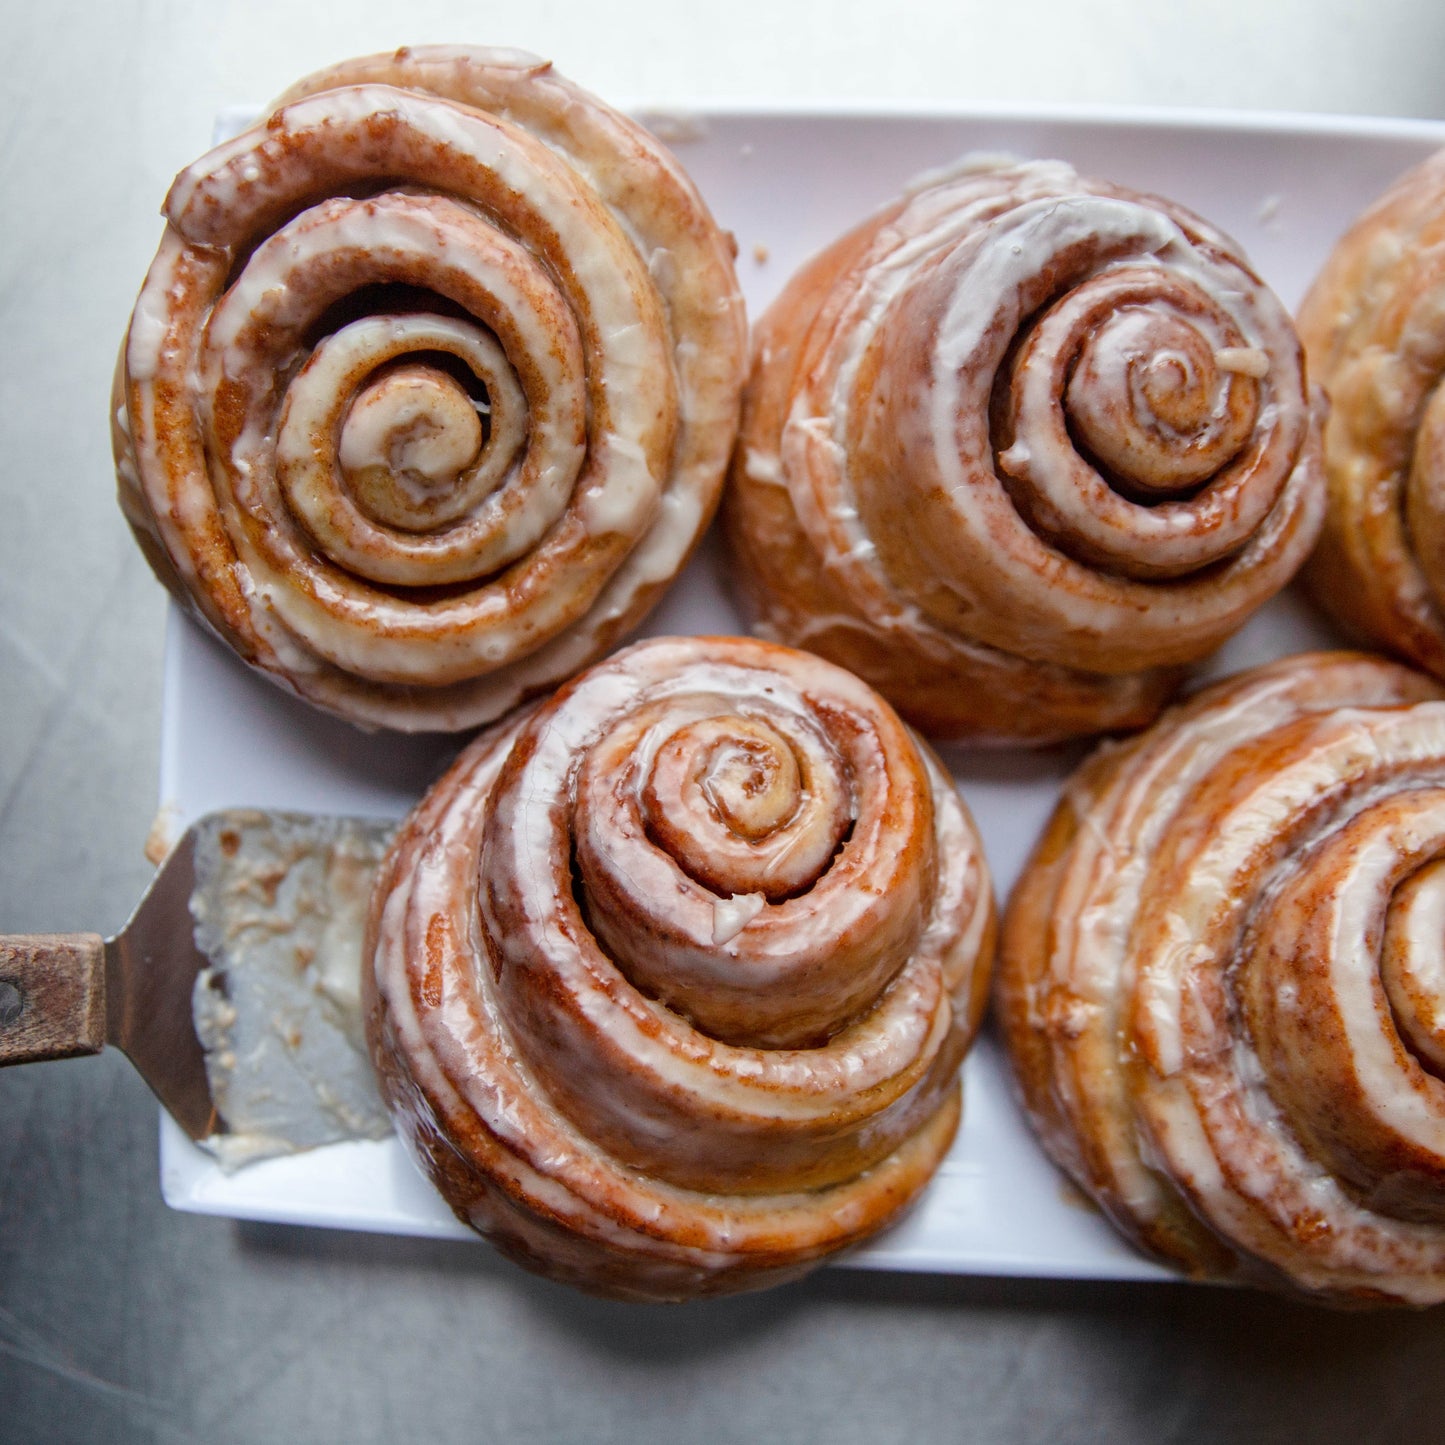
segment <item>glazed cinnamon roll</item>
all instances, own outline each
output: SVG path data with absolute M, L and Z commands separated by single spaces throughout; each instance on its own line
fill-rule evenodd
M 950 1145 L 959 1119 L 958 1066 L 980 1020 L 993 945 L 993 898 L 977 834 L 946 773 L 872 689 L 820 659 L 753 640 L 656 639 L 626 650 L 472 743 L 401 828 L 374 890 L 363 971 L 368 1034 L 382 1089 L 404 1142 L 458 1216 L 526 1266 L 594 1292 L 636 1299 L 673 1299 L 760 1287 L 794 1276 L 883 1229 L 918 1195 Z
M 764 635 L 812 649 L 870 679 L 915 725 L 940 736 L 1037 741 L 1141 724 L 1153 716 L 1187 664 L 1211 652 L 1289 579 L 1313 544 L 1322 506 L 1316 449 L 1298 342 L 1286 312 L 1229 240 L 1180 206 L 1079 176 L 1059 161 L 969 169 L 914 189 L 806 265 L 760 322 L 728 506 L 730 534 Z
M 1195 1274 L 1263 1283 L 1345 1303 L 1445 1301 L 1445 692 L 1419 673 L 1362 654 L 1332 653 L 1286 658 L 1210 688 L 1125 745 L 1102 747 L 1074 777 L 1008 904 L 996 996 L 1001 1024 L 1026 1106 L 1048 1151 L 1136 1243 Z
M 1445 158 L 1444 151 L 1406 175 L 1361 217 L 1338 244 L 1301 305 L 1298 323 L 1313 375 L 1326 387 L 1332 403 L 1323 441 L 1329 507 L 1320 543 L 1304 575 L 1313 595 L 1349 631 L 1445 677 Z
M 166 234 L 137 304 L 117 373 L 113 427 L 122 506 L 153 566 L 177 597 L 248 662 L 317 705 L 366 725 L 455 730 L 494 718 L 601 655 L 637 622 L 684 561 L 713 513 L 736 426 L 746 330 L 730 247 L 676 161 L 646 133 L 533 58 L 509 51 L 420 49 L 351 62 L 302 82 L 265 119 L 181 173 L 166 200 Z

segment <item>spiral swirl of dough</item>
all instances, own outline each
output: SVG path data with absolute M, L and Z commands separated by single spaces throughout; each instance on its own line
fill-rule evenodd
M 996 996 L 1004 1033 L 1028 1111 L 1051 1154 L 1136 1242 L 1196 1274 L 1253 1281 L 1346 1303 L 1445 1301 L 1445 699 L 1425 676 L 1359 653 L 1290 657 L 1212 687 L 1124 746 L 1104 747 L 1076 775 L 1008 904 Z
M 1322 507 L 1317 450 L 1297 340 L 1287 314 L 1228 239 L 1176 205 L 1080 177 L 1059 161 L 969 170 L 918 188 L 809 263 L 760 322 L 729 511 L 730 529 L 766 635 L 810 647 L 869 678 L 918 726 L 941 735 L 1040 741 L 1148 721 L 1187 664 L 1212 651 L 1288 580 L 1312 546 Z
M 819 659 L 757 641 L 689 638 L 636 644 L 473 743 L 402 827 L 373 893 L 364 986 L 372 1055 L 401 1136 L 458 1215 L 529 1267 L 598 1292 L 642 1299 L 714 1294 L 775 1283 L 871 1236 L 916 1197 L 948 1148 L 959 1119 L 958 1066 L 980 1020 L 993 944 L 993 898 L 978 838 L 948 776 L 869 687 Z
M 651 137 L 532 58 L 499 51 L 418 50 L 351 62 L 301 83 L 267 118 L 180 174 L 166 202 L 167 232 L 135 309 L 117 379 L 115 440 L 123 506 L 154 566 L 173 591 L 249 662 L 322 707 L 367 725 L 452 730 L 492 719 L 602 654 L 634 624 L 684 562 L 715 507 L 739 409 L 745 326 L 728 244 L 676 163 Z
M 1312 593 L 1348 630 L 1445 677 L 1445 152 L 1411 171 L 1359 219 L 1337 246 L 1300 307 L 1299 326 L 1313 376 L 1326 388 L 1332 405 L 1323 436 L 1328 508 L 1322 539 L 1304 574 Z

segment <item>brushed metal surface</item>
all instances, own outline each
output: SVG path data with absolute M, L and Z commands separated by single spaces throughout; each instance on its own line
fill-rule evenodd
M 1445 1330 L 1436 1314 L 1333 1315 L 1242 1292 L 1180 1286 L 1003 1282 L 831 1272 L 771 1294 L 674 1309 L 609 1306 L 526 1276 L 476 1246 L 248 1225 L 167 1211 L 157 1195 L 156 1104 L 125 1059 L 106 1055 L 0 1072 L 0 1442 L 509 1441 L 921 1442 L 1369 1442 L 1428 1437 L 1445 1412 Z M 0 929 L 118 929 L 153 872 L 141 851 L 154 812 L 164 601 L 115 510 L 104 415 L 116 345 L 160 232 L 157 209 L 173 174 L 203 148 L 220 105 L 265 99 L 314 65 L 411 41 L 479 38 L 538 49 L 595 90 L 677 104 L 694 95 L 1207 104 L 1444 116 L 1445 7 L 1436 0 L 1221 0 L 1200 8 L 1123 0 L 1093 7 L 1038 0 L 1003 6 L 932 0 L 901 10 L 853 0 L 737 0 L 724 10 L 619 0 L 608 7 L 553 0 L 506 13 L 452 0 L 301 6 L 282 0 L 113 0 L 109 3 L 7 4 L 0 64 L 0 193 L 6 201 L 0 293 Z

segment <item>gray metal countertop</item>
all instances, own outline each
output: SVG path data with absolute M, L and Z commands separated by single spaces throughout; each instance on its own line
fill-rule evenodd
M 0 1441 L 789 1440 L 1370 1441 L 1429 1436 L 1445 1415 L 1445 1332 L 1440 1314 L 1334 1314 L 1235 1291 L 1175 1285 L 1089 1285 L 830 1272 L 769 1294 L 669 1310 L 602 1304 L 522 1274 L 482 1247 L 249 1225 L 170 1213 L 158 1196 L 155 1105 L 118 1055 L 0 1073 Z M 206 147 L 213 113 L 225 103 L 263 99 L 318 64 L 411 40 L 474 39 L 539 49 L 596 92 L 673 101 L 741 96 L 1177 103 L 1445 117 L 1445 9 L 1435 0 L 1219 0 L 1194 17 L 1158 3 L 915 4 L 901 14 L 870 4 L 742 0 L 704 17 L 664 3 L 545 3 L 506 17 L 451 2 L 333 7 L 142 0 L 7 6 L 0 97 L 0 437 L 0 929 L 116 929 L 150 877 L 141 848 L 155 808 L 164 600 L 115 508 L 104 410 L 115 349 L 160 230 L 156 213 L 172 174 Z

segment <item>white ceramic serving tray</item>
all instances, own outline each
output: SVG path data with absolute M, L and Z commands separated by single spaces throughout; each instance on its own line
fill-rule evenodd
M 649 112 L 636 108 L 677 151 L 720 221 L 738 237 L 739 269 L 751 314 L 758 315 L 799 263 L 922 173 L 973 152 L 1064 158 L 1081 170 L 1182 201 L 1233 234 L 1288 305 L 1294 305 L 1341 230 L 1397 175 L 1445 143 L 1445 123 L 1173 112 L 858 112 L 753 107 L 718 113 Z M 173 609 L 166 653 L 161 779 L 162 801 L 179 826 L 216 807 L 241 804 L 399 817 L 433 778 L 458 743 L 367 735 L 317 714 L 256 677 Z M 1168 1272 L 1136 1256 L 1092 1209 L 1082 1205 L 1038 1149 L 1012 1099 L 997 1046 L 986 1034 L 967 1060 L 965 1120 L 954 1149 L 921 1203 L 901 1225 L 848 1262 L 872 1267 L 977 1274 L 1113 1278 L 1163 1278 Z M 163 1115 L 160 1160 L 164 1198 L 175 1208 L 241 1218 L 407 1234 L 471 1238 L 414 1169 L 396 1141 L 348 1144 L 254 1165 L 228 1177 Z M 979 754 L 956 748 L 946 754 L 982 831 L 1000 898 L 1004 898 L 1081 748 Z M 724 590 L 726 557 L 711 538 L 648 623 L 647 633 L 737 632 L 742 625 Z M 1278 599 L 1223 651 L 1211 671 L 1228 671 L 1287 652 L 1338 641 L 1299 598 Z

